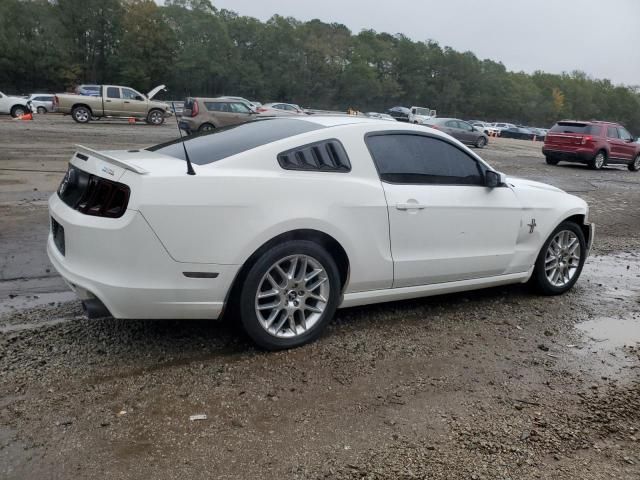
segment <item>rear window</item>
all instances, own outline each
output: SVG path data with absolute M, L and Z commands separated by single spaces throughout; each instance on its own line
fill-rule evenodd
M 591 135 L 595 135 L 600 133 L 600 127 L 596 125 L 574 122 L 558 122 L 551 128 L 550 132 L 557 133 L 573 133 Z
M 255 120 L 251 122 L 218 129 L 205 133 L 188 137 L 184 141 L 191 162 L 198 165 L 205 165 L 269 143 L 323 128 L 322 126 L 311 122 L 291 119 L 277 119 Z M 150 147 L 147 150 L 185 160 L 185 155 L 181 140 L 179 138 L 173 141 Z

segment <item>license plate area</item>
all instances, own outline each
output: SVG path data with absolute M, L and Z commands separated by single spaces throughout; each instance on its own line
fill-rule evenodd
M 55 246 L 63 256 L 66 254 L 65 248 L 65 236 L 64 227 L 57 222 L 54 218 L 51 218 L 51 229 Z

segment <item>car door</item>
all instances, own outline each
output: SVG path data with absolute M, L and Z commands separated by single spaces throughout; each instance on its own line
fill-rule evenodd
M 123 107 L 123 111 L 129 116 L 146 116 L 148 108 L 148 101 L 142 94 L 132 89 L 122 87 L 121 92 Z
M 459 138 L 462 142 L 471 144 L 475 143 L 476 137 L 477 136 L 472 125 L 464 121 L 458 120 L 457 122 L 460 133 L 460 137 Z
M 394 264 L 394 287 L 403 287 L 495 276 L 505 273 L 513 260 L 522 214 L 519 202 L 509 185 L 492 188 L 485 187 L 484 174 L 488 168 L 467 152 L 444 139 L 426 134 L 399 132 L 378 132 L 367 135 L 366 142 L 380 175 L 388 205 L 392 253 Z
M 231 109 L 234 115 L 234 123 L 237 124 L 244 123 L 254 118 L 254 115 L 251 109 L 245 104 L 241 102 L 231 102 Z
M 620 147 L 624 160 L 630 161 L 634 159 L 636 146 L 633 142 L 633 136 L 624 128 L 619 126 L 617 128 L 620 141 L 621 142 Z
M 441 129 L 446 133 L 461 141 L 462 141 L 463 137 L 463 133 L 459 127 L 458 121 L 454 120 L 446 120 L 443 125 Z
M 121 96 L 121 92 L 119 87 L 112 86 L 108 86 L 106 89 L 106 95 L 103 99 L 104 105 L 104 115 L 115 116 L 123 116 L 127 114 L 124 110 L 123 101 Z

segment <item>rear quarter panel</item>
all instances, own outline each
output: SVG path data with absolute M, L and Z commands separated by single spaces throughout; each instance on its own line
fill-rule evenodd
M 199 263 L 242 264 L 263 244 L 282 233 L 300 229 L 318 230 L 331 236 L 342 245 L 350 261 L 350 276 L 347 292 L 387 288 L 392 285 L 393 271 L 389 240 L 387 208 L 383 190 L 363 139 L 365 133 L 360 126 L 347 132 L 342 129 L 339 135 L 326 129 L 275 143 L 197 168 L 197 176 L 165 177 L 140 177 L 140 210 L 174 259 L 181 262 Z M 284 150 L 326 138 L 338 138 L 346 148 L 353 169 L 348 173 L 315 172 L 284 170 L 278 164 L 276 156 Z

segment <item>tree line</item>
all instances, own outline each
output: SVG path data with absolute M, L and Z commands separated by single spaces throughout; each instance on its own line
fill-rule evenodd
M 414 41 L 401 34 L 380 33 L 369 29 L 355 34 L 343 25 L 315 20 L 304 22 L 276 15 L 265 22 L 216 7 L 208 0 L 166 0 L 162 6 L 151 0 L 1 0 L 0 5 L 0 89 L 6 92 L 63 91 L 82 83 L 107 83 L 128 85 L 144 92 L 163 82 L 169 88 L 168 98 L 178 99 L 190 95 L 237 95 L 261 101 L 289 101 L 311 108 L 345 110 L 348 106 L 363 111 L 382 111 L 394 105 L 419 105 L 436 109 L 442 115 L 548 126 L 560 118 L 617 120 L 640 135 L 640 88 L 617 85 L 606 79 L 594 79 L 579 71 L 561 74 L 509 72 L 501 62 L 478 58 L 471 52 L 460 52 L 432 41 Z

